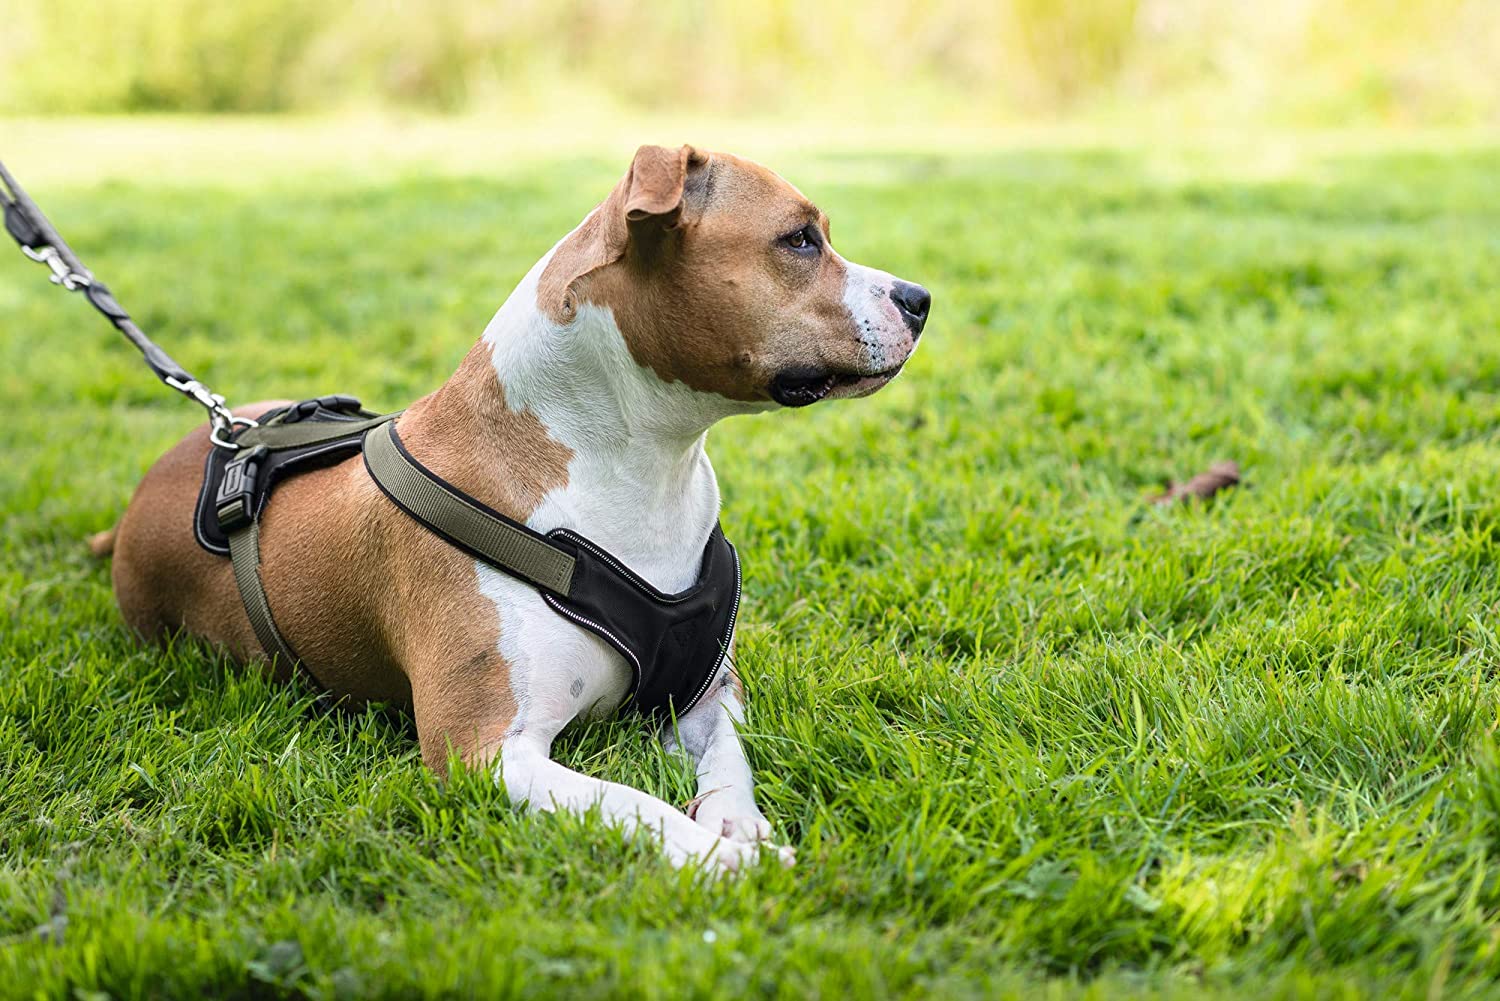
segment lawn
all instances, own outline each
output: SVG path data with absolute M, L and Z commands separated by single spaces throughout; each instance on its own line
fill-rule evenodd
M 745 737 L 766 812 L 800 862 L 709 885 L 593 821 L 517 815 L 486 775 L 441 782 L 422 767 L 411 726 L 398 712 L 321 713 L 308 690 L 280 688 L 191 642 L 143 650 L 125 630 L 84 537 L 113 523 L 148 464 L 197 420 L 81 300 L 66 298 L 12 250 L 0 263 L 0 992 L 17 997 L 381 996 L 862 997 L 941 996 L 1483 996 L 1500 973 L 1500 578 L 1500 150 L 1325 150 L 1262 170 L 1231 160 L 1119 148 L 890 155 L 794 152 L 767 158 L 825 208 L 844 254 L 929 285 L 936 305 L 922 348 L 900 381 L 872 399 L 727 422 L 709 439 L 747 583 L 737 659 L 751 699 Z M 286 172 L 248 184 L 149 177 L 48 185 L 11 162 L 80 253 L 175 356 L 236 401 L 343 391 L 392 409 L 438 385 L 529 265 L 601 198 L 628 160 L 628 149 L 485 171 Z M 693 777 L 629 719 L 572 732 L 556 752 L 569 765 L 685 803 Z M 1152 508 L 1147 496 L 1223 457 L 1241 462 L 1248 484 L 1205 506 Z

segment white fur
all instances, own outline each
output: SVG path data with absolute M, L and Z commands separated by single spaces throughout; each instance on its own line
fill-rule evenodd
M 735 729 L 743 720 L 743 709 L 727 674 L 715 688 L 706 693 L 700 704 L 678 721 L 676 731 L 663 735 L 664 745 L 686 753 L 697 765 L 698 791 L 689 812 L 699 824 L 732 840 L 752 843 L 769 840 L 771 826 L 754 802 L 752 776 Z M 789 849 L 781 849 L 784 859 L 790 859 Z
M 861 342 L 867 350 L 872 371 L 882 371 L 905 361 L 914 349 L 913 340 L 891 297 L 891 292 L 896 280 L 891 274 L 844 260 L 846 272 L 843 302 L 857 326 Z
M 509 408 L 534 412 L 552 438 L 571 449 L 567 486 L 547 493 L 527 522 L 538 533 L 568 527 L 608 550 L 661 591 L 673 592 L 692 585 L 720 504 L 716 478 L 704 448 L 707 427 L 745 406 L 664 381 L 634 362 L 610 310 L 586 303 L 567 327 L 552 323 L 536 306 L 536 286 L 550 254 L 530 271 L 493 319 L 484 334 Z M 695 737 L 683 746 L 700 765 L 700 790 L 732 787 L 697 824 L 673 806 L 638 791 L 584 776 L 549 760 L 550 742 L 574 718 L 612 714 L 630 689 L 631 671 L 622 657 L 599 638 L 553 612 L 532 587 L 476 561 L 481 592 L 493 602 L 500 619 L 500 651 L 511 668 L 518 715 L 502 746 L 499 769 L 511 798 L 536 808 L 581 811 L 597 806 L 606 818 L 628 830 L 647 829 L 662 839 L 667 856 L 678 864 L 697 857 L 722 868 L 736 868 L 756 855 L 755 843 L 769 836 L 769 826 L 752 801 L 750 773 L 732 723 L 739 704 L 722 685 L 678 722 Z

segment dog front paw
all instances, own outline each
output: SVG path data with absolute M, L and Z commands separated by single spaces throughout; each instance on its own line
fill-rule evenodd
M 712 790 L 697 797 L 687 805 L 686 814 L 700 825 L 714 833 L 733 842 L 752 845 L 770 841 L 773 827 L 752 801 L 737 795 L 733 788 Z
M 757 811 L 754 815 L 727 816 L 720 819 L 718 829 L 720 836 L 737 843 L 756 844 L 769 841 L 772 833 L 771 823 Z M 704 825 L 712 828 L 712 821 Z
M 754 867 L 768 854 L 786 868 L 792 867 L 796 860 L 795 850 L 788 846 L 778 846 L 763 840 L 754 842 L 738 841 L 721 838 L 717 849 L 705 861 L 710 872 L 719 875 L 730 874 L 741 875 Z

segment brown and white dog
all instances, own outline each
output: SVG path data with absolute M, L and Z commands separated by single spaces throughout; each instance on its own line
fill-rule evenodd
M 447 481 L 540 533 L 564 526 L 598 543 L 663 592 L 691 586 L 719 508 L 719 489 L 704 447 L 707 428 L 724 417 L 871 393 L 892 379 L 912 354 L 929 310 L 926 290 L 840 258 L 829 243 L 827 218 L 793 187 L 763 167 L 726 154 L 645 146 L 610 196 L 526 274 L 449 381 L 399 418 L 399 433 L 412 454 Z M 665 739 L 695 761 L 699 793 L 690 815 L 641 791 L 578 774 L 549 759 L 552 740 L 572 720 L 613 713 L 627 693 L 633 674 L 615 649 L 552 611 L 534 588 L 462 553 L 392 506 L 357 459 L 292 478 L 280 487 L 261 519 L 262 575 L 277 624 L 319 680 L 337 696 L 411 705 L 425 761 L 442 772 L 451 749 L 472 766 L 493 768 L 513 801 L 541 810 L 600 811 L 611 823 L 658 836 L 669 859 L 733 869 L 752 861 L 772 830 L 752 797 L 752 778 L 734 727 L 742 717 L 742 688 L 728 667 Z M 161 458 L 145 476 L 116 530 L 97 539 L 96 551 L 114 553 L 113 582 L 124 619 L 148 638 L 181 631 L 221 644 L 243 661 L 264 658 L 233 582 L 230 563 L 199 548 L 192 533 L 194 503 L 210 441 L 201 427 Z M 263 402 L 241 410 L 250 417 L 279 404 Z

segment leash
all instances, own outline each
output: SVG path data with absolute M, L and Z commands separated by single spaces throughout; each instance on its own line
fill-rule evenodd
M 141 330 L 104 284 L 94 277 L 4 165 L 0 161 L 0 197 L 5 229 L 16 241 L 27 258 L 48 267 L 50 281 L 67 291 L 80 292 L 142 355 L 146 364 L 163 383 L 207 410 L 212 429 L 210 437 L 214 445 L 231 451 L 240 448 L 230 437 L 236 427 L 257 427 L 256 421 L 231 414 L 224 398 L 196 379 Z

